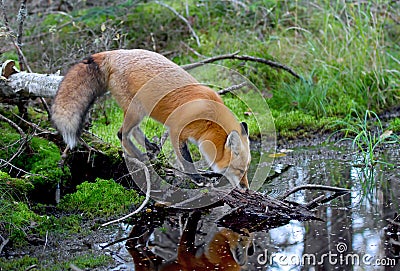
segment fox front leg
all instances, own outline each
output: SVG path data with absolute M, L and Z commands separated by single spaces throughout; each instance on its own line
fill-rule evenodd
M 177 153 L 178 158 L 182 164 L 183 167 L 185 171 L 185 173 L 189 173 L 190 176 L 194 183 L 198 185 L 199 186 L 204 186 L 206 182 L 206 178 L 199 174 L 197 170 L 194 165 L 189 149 L 186 142 L 182 142 L 179 147 L 180 157 Z

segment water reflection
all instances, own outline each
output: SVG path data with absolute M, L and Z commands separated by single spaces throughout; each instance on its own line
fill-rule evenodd
M 321 184 L 351 188 L 353 192 L 338 199 L 325 206 L 318 207 L 318 216 L 326 222 L 310 222 L 291 224 L 270 231 L 271 244 L 278 246 L 283 259 L 290 259 L 294 261 L 273 261 L 265 270 L 399 270 L 400 266 L 392 267 L 398 263 L 398 254 L 389 253 L 392 247 L 387 241 L 384 228 L 388 225 L 387 218 L 393 218 L 398 211 L 400 174 L 398 166 L 394 168 L 384 166 L 375 168 L 375 181 L 378 187 L 370 197 L 360 197 L 365 176 L 360 173 L 360 168 L 356 163 L 358 157 L 347 150 L 329 147 L 315 149 L 296 149 L 293 157 L 286 157 L 276 161 L 279 165 L 290 164 L 296 165 L 289 170 L 287 174 L 265 187 L 266 190 L 279 184 L 282 191 L 308 183 Z M 299 202 L 306 202 L 318 196 L 313 192 L 305 191 L 295 194 L 292 200 Z M 389 162 L 398 164 L 399 154 L 391 152 L 387 157 Z M 299 241 L 294 237 L 299 236 L 298 232 L 304 232 L 304 238 Z M 288 236 L 282 239 L 282 235 Z
M 135 270 L 400 270 L 398 258 L 400 250 L 399 233 L 400 223 L 395 221 L 388 227 L 388 219 L 394 219 L 399 211 L 400 187 L 399 150 L 386 153 L 386 160 L 395 164 L 394 168 L 383 165 L 378 167 L 375 175 L 377 186 L 372 197 L 360 197 L 361 184 L 363 176 L 356 165 L 357 159 L 356 155 L 347 149 L 331 147 L 301 148 L 275 161 L 275 170 L 279 171 L 289 165 L 294 165 L 271 183 L 264 186 L 265 191 L 273 191 L 274 197 L 294 187 L 311 183 L 351 188 L 352 192 L 316 209 L 316 213 L 324 222 L 317 221 L 305 222 L 292 221 L 287 225 L 264 232 L 258 232 L 250 235 L 236 233 L 227 229 L 218 228 L 214 222 L 224 211 L 222 207 L 200 217 L 175 217 L 167 216 L 163 224 L 144 227 L 146 233 L 139 238 L 128 242 L 130 252 L 135 264 Z M 315 199 L 319 194 L 314 191 L 301 191 L 291 196 L 290 200 L 302 203 Z
M 153 231 L 147 231 L 138 239 L 133 239 L 127 242 L 128 250 L 132 257 L 135 265 L 135 270 L 162 270 L 166 271 L 171 270 L 227 270 L 238 271 L 247 265 L 249 255 L 253 255 L 253 234 L 245 233 L 238 233 L 226 228 L 217 229 L 211 225 L 204 226 L 207 220 L 200 220 L 201 216 L 201 212 L 194 212 L 187 218 L 180 234 L 176 230 L 171 224 L 164 225 L 167 227 L 164 231 L 158 231 L 156 235 Z M 134 227 L 131 233 L 131 237 L 138 237 Z M 174 245 L 178 242 L 178 246 Z

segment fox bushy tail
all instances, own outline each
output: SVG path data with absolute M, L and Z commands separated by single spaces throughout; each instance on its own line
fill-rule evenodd
M 86 116 L 95 99 L 103 94 L 107 91 L 106 78 L 101 68 L 104 56 L 101 54 L 95 54 L 72 66 L 67 73 L 60 84 L 52 106 L 52 120 L 55 126 L 62 135 L 64 140 L 70 148 L 75 147 L 80 136 Z

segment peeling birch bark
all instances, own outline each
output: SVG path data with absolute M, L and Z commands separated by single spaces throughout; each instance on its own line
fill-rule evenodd
M 0 96 L 5 98 L 26 97 L 32 98 L 39 97 L 54 97 L 57 91 L 59 85 L 63 78 L 63 76 L 52 74 L 44 74 L 32 73 L 20 72 L 10 75 L 8 78 L 2 77 L 0 81 Z

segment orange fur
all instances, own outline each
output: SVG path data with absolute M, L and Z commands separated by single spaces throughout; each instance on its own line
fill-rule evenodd
M 187 239 L 186 241 L 183 235 L 178 250 L 177 260 L 172 263 L 165 264 L 159 269 L 160 271 L 189 270 L 203 271 L 208 270 L 215 270 L 215 269 L 227 271 L 237 271 L 241 270 L 241 266 L 235 258 L 234 251 L 241 245 L 240 249 L 247 249 L 251 241 L 249 237 L 245 237 L 245 242 L 238 242 L 244 238 L 237 233 L 225 228 L 215 234 L 203 254 L 196 256 L 195 252 L 186 246 Z M 247 255 L 243 256 L 247 259 Z
M 211 270 L 238 271 L 246 268 L 248 256 L 254 252 L 253 241 L 254 235 L 250 233 L 247 235 L 242 235 L 226 228 L 222 228 L 218 232 L 214 233 L 210 241 L 201 248 L 195 246 L 197 227 L 200 220 L 200 215 L 195 213 L 189 217 L 181 236 L 178 246 L 176 259 L 166 262 L 159 256 L 155 254 L 145 246 L 138 245 L 133 239 L 127 242 L 128 250 L 132 257 L 135 265 L 135 270 L 148 271 L 202 271 Z
M 146 114 L 168 127 L 175 151 L 179 159 L 183 160 L 179 150 L 182 143 L 191 140 L 198 144 L 202 153 L 215 171 L 224 172 L 229 180 L 233 182 L 239 182 L 244 187 L 249 187 L 246 174 L 250 159 L 250 155 L 248 138 L 241 125 L 224 105 L 222 100 L 215 91 L 198 83 L 192 76 L 177 65 L 166 58 L 156 53 L 144 50 L 114 50 L 95 54 L 72 67 L 65 76 L 60 86 L 52 107 L 52 118 L 55 125 L 63 136 L 65 141 L 71 148 L 75 146 L 79 137 L 85 116 L 95 98 L 110 90 L 117 102 L 124 112 L 124 124 L 121 129 L 123 146 L 129 155 L 134 157 L 143 158 L 130 139 L 131 132 L 140 144 L 144 143 L 138 132 L 138 125 Z

